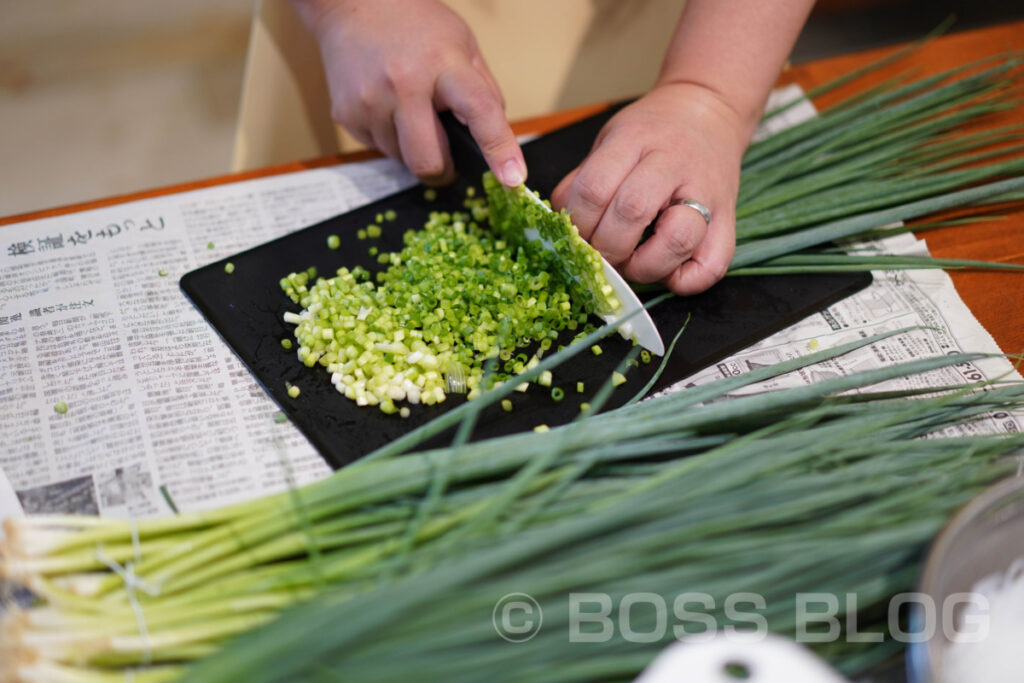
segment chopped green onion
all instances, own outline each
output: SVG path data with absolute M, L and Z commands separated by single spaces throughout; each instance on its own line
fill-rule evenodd
M 560 402 L 564 397 L 564 390 L 559 387 L 553 387 L 551 390 L 551 398 L 556 402 Z
M 533 428 L 533 432 L 542 433 L 550 431 L 549 425 L 544 424 L 539 424 Z
M 178 515 L 179 511 L 177 507 L 166 486 L 167 485 L 162 485 L 158 488 L 161 494 L 173 514 Z
M 287 384 L 287 393 L 290 398 L 297 398 L 300 394 L 300 389 L 297 385 Z
M 379 238 L 382 234 L 382 230 L 380 226 L 375 224 L 372 224 L 367 227 L 366 231 L 369 238 Z
M 284 423 L 288 421 L 288 419 L 285 413 L 278 411 L 274 417 L 274 421 L 279 424 Z
M 368 233 L 367 235 L 367 230 L 362 228 L 357 230 L 357 237 L 359 240 L 363 240 L 367 239 Z
M 397 218 L 397 214 L 394 209 L 389 209 L 384 212 L 384 219 L 389 222 L 393 222 Z
M 214 249 L 214 242 L 210 241 L 211 242 L 208 242 L 206 246 L 208 250 L 210 250 Z
M 576 384 L 576 389 L 577 393 L 583 393 L 585 389 L 585 385 L 582 381 L 578 381 Z
M 501 406 L 504 411 L 508 412 L 512 411 L 513 407 L 511 400 L 507 399 L 503 399 L 501 402 Z
M 66 414 L 68 411 L 68 406 L 66 402 L 62 401 L 55 404 L 54 409 L 58 414 Z
M 542 386 L 551 386 L 552 381 L 553 377 L 551 371 L 543 371 L 539 377 L 537 383 Z
M 234 272 L 235 268 L 234 264 L 231 262 L 227 262 L 224 267 L 224 272 L 227 274 L 231 274 Z
M 617 371 L 612 373 L 612 382 L 613 386 L 619 386 L 623 384 L 627 381 L 625 376 Z
M 281 339 L 280 343 L 283 349 L 288 350 L 293 349 L 293 344 L 292 340 L 288 338 L 283 338 L 285 339 Z
M 337 250 L 340 246 L 340 240 L 339 236 L 335 234 L 332 234 L 327 237 L 327 245 L 329 249 L 333 250 Z
M 165 277 L 168 275 L 168 271 L 164 269 L 159 269 L 157 274 L 161 277 Z
M 427 188 L 424 192 L 423 196 L 426 201 L 431 202 L 435 201 L 437 198 L 437 191 L 432 188 Z
M 488 201 L 488 217 L 493 230 L 505 240 L 520 248 L 533 260 L 544 265 L 537 277 L 529 282 L 530 292 L 543 291 L 547 278 L 554 274 L 566 280 L 575 300 L 582 302 L 585 310 L 604 315 L 613 314 L 621 308 L 621 303 L 604 274 L 602 260 L 599 253 L 584 240 L 566 212 L 554 212 L 541 206 L 538 197 L 525 187 L 505 188 L 490 171 L 481 178 Z M 534 305 L 534 300 L 528 296 L 527 306 Z M 538 235 L 540 239 L 529 238 L 531 234 Z
M 462 367 L 466 379 L 456 384 L 472 401 L 481 395 L 483 361 L 495 356 L 505 361 L 493 378 L 499 383 L 536 366 L 557 331 L 586 312 L 561 305 L 572 301 L 567 285 L 535 263 L 520 249 L 498 240 L 467 213 L 434 211 L 424 229 L 405 232 L 403 250 L 384 254 L 374 245 L 367 250 L 385 267 L 371 281 L 365 269 L 340 267 L 334 277 L 317 280 L 312 272 L 291 273 L 280 280 L 281 289 L 303 309 L 302 313 L 286 312 L 285 321 L 295 326 L 299 361 L 309 368 L 319 364 L 327 369 L 336 390 L 357 403 L 390 412 L 397 402 L 440 404 L 454 388 L 447 368 Z M 520 349 L 537 343 L 537 354 L 530 357 Z M 367 226 L 367 234 L 379 234 L 380 226 Z M 540 378 L 550 386 L 551 372 Z
M 592 353 L 596 356 L 600 356 L 603 352 L 603 349 L 598 345 L 593 345 L 591 348 Z

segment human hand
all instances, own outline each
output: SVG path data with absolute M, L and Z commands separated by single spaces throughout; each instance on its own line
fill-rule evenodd
M 735 210 L 741 160 L 750 136 L 747 123 L 714 92 L 695 83 L 665 83 L 617 113 L 601 130 L 588 157 L 558 185 L 551 198 L 555 207 L 568 209 L 583 236 L 629 279 L 641 283 L 660 281 L 677 294 L 690 295 L 707 289 L 724 276 L 735 250 Z M 698 211 L 679 202 L 687 198 L 708 206 L 713 217 L 708 225 Z M 655 220 L 653 235 L 638 247 L 645 228 Z
M 503 184 L 514 187 L 525 180 L 526 168 L 522 153 L 504 114 L 504 100 L 468 26 L 460 17 L 436 0 L 293 0 L 295 6 L 319 41 L 332 102 L 332 117 L 357 139 L 404 163 L 423 182 L 436 185 L 448 183 L 455 177 L 448 142 L 434 111 L 450 109 L 470 130 L 491 169 Z

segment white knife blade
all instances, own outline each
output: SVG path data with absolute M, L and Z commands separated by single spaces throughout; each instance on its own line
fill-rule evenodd
M 619 331 L 624 338 L 631 339 L 658 356 L 664 355 L 665 347 L 659 332 L 652 318 L 647 310 L 642 310 L 620 326 Z M 613 323 L 631 314 L 638 309 L 643 309 L 643 304 L 630 286 L 607 260 L 602 257 L 603 274 L 613 288 L 622 308 L 617 313 L 600 316 L 608 323 Z M 542 242 L 546 248 L 552 247 L 539 234 L 535 229 L 529 229 L 523 232 L 528 239 Z M 527 188 L 527 195 L 548 212 L 554 211 L 535 193 Z

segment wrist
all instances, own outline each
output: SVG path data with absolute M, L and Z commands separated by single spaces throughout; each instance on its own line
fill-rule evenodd
M 318 41 L 329 26 L 333 25 L 339 18 L 358 9 L 359 0 L 288 0 L 304 24 Z
M 760 108 L 748 107 L 730 100 L 727 94 L 708 84 L 684 78 L 675 79 L 660 77 L 651 92 L 661 92 L 670 93 L 673 98 L 681 98 L 691 116 L 696 116 L 709 125 L 718 127 L 724 123 L 733 134 L 736 148 L 740 154 L 745 150 L 761 117 Z
M 659 82 L 688 82 L 711 92 L 734 113 L 746 133 L 752 135 L 761 116 L 764 105 L 812 5 L 812 0 L 687 0 L 662 66 Z

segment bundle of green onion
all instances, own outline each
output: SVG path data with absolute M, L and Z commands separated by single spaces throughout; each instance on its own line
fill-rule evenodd
M 898 78 L 845 100 L 815 118 L 751 145 L 744 158 L 737 208 L 737 249 L 728 274 L 733 275 L 775 274 L 928 267 L 966 268 L 1015 266 L 963 260 L 842 254 L 827 246 L 831 241 L 856 236 L 876 237 L 908 229 L 882 227 L 949 208 L 1019 200 L 1024 184 L 1024 146 L 1019 125 L 977 130 L 986 117 L 1019 107 L 1013 87 L 1023 61 L 1019 56 L 992 57 L 981 62 L 916 80 Z M 888 57 L 856 74 L 841 78 L 808 94 L 813 97 L 892 60 Z M 785 110 L 785 106 L 765 115 L 769 119 Z
M 505 506 L 491 520 L 490 537 L 473 544 L 464 539 L 413 554 L 407 575 L 359 595 L 333 591 L 287 612 L 272 625 L 238 639 L 222 652 L 189 671 L 190 680 L 295 680 L 317 676 L 356 681 L 407 680 L 424 672 L 441 681 L 630 680 L 680 634 L 700 635 L 706 622 L 722 627 L 751 628 L 749 616 L 730 614 L 729 599 L 743 593 L 772 631 L 787 634 L 812 631 L 822 623 L 798 610 L 799 594 L 832 595 L 840 606 L 835 623 L 856 624 L 858 633 L 849 640 L 837 636 L 819 651 L 847 675 L 857 673 L 897 652 L 899 647 L 869 615 L 886 613 L 890 596 L 913 588 L 923 550 L 954 510 L 993 479 L 1016 471 L 1020 461 L 1003 456 L 1024 446 L 1024 436 L 907 441 L 980 412 L 1021 404 L 1024 388 L 1019 384 L 986 397 L 874 402 L 865 397 L 847 402 L 815 401 L 810 390 L 741 399 L 728 407 L 704 408 L 679 431 L 631 433 L 612 448 L 573 450 L 587 424 L 559 433 L 563 446 L 573 455 L 563 466 L 575 475 L 583 469 L 589 482 L 632 480 L 624 493 L 609 492 L 581 511 L 542 524 L 530 524 L 552 499 Z M 495 615 L 507 595 L 534 601 L 531 638 L 508 642 Z M 735 428 L 732 438 L 687 460 L 653 465 L 648 458 L 724 434 L 704 421 L 717 419 Z M 685 620 L 676 612 L 656 609 L 691 594 L 707 601 Z M 626 429 L 629 413 L 608 420 L 608 429 Z M 586 609 L 573 608 L 573 595 L 591 603 Z M 847 614 L 852 594 L 860 616 Z M 849 387 L 867 378 L 857 377 L 836 384 Z M 865 632 L 879 637 L 879 643 L 865 644 Z M 627 598 L 644 596 L 626 611 Z
M 303 489 L 211 512 L 135 522 L 77 517 L 35 517 L 6 523 L 2 575 L 27 585 L 44 602 L 28 609 L 10 609 L 0 624 L 0 657 L 8 680 L 106 680 L 130 673 L 134 680 L 294 680 L 332 671 L 346 679 L 408 678 L 424 668 L 447 679 L 474 678 L 484 666 L 504 679 L 625 676 L 642 668 L 659 645 L 622 643 L 576 651 L 561 628 L 567 592 L 644 590 L 669 595 L 695 589 L 717 596 L 740 589 L 760 590 L 767 600 L 765 615 L 772 630 L 792 631 L 792 594 L 797 590 L 858 592 L 865 607 L 910 584 L 920 549 L 952 510 L 979 487 L 1017 466 L 1003 456 L 1024 445 L 1021 435 L 979 435 L 964 439 L 910 439 L 994 410 L 1024 408 L 1024 387 L 1019 383 L 910 400 L 915 393 L 842 394 L 890 378 L 974 360 L 973 354 L 929 359 L 795 389 L 720 401 L 729 391 L 879 341 L 874 337 L 709 385 L 592 416 L 546 434 L 530 433 L 405 456 L 371 458 Z M 489 619 L 495 600 L 515 590 L 540 600 L 553 631 L 523 648 L 498 638 Z M 850 669 L 890 650 L 837 649 L 829 654 Z M 463 418 L 497 397 L 487 394 L 461 407 Z M 266 627 L 220 651 L 228 638 L 271 623 Z

